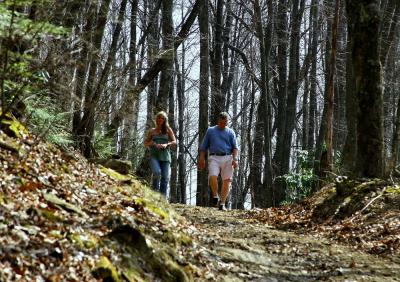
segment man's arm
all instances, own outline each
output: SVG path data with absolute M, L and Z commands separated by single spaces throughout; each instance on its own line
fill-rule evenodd
M 238 148 L 237 150 L 236 148 L 232 150 L 232 157 L 233 157 L 232 161 L 232 165 L 234 168 L 238 167 L 238 157 L 237 159 L 238 152 Z
M 209 143 L 209 130 L 207 130 L 207 131 L 202 142 L 200 146 L 199 153 L 199 158 L 198 165 L 199 169 L 204 169 L 205 167 L 205 156 L 207 149 L 208 151 Z
M 232 153 L 232 157 L 233 157 L 232 161 L 232 165 L 234 168 L 238 167 L 238 147 L 236 137 L 236 135 L 234 131 L 232 131 L 232 148 L 233 146 Z
M 199 158 L 198 165 L 199 169 L 204 169 L 205 167 L 205 151 L 201 150 L 200 150 L 199 154 Z

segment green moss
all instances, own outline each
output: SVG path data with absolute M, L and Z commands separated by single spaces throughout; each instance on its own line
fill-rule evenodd
M 69 234 L 67 237 L 76 245 L 81 249 L 91 249 L 96 247 L 99 243 L 98 239 L 93 236 L 89 235 L 84 235 L 75 233 L 73 234 Z
M 178 238 L 179 238 L 179 241 L 181 245 L 187 246 L 192 245 L 193 241 L 192 238 L 184 234 L 180 234 Z
M 97 279 L 103 279 L 103 281 L 113 282 L 117 282 L 121 281 L 116 268 L 115 267 L 109 260 L 107 257 L 103 256 L 100 259 L 100 260 L 92 271 L 93 276 Z
M 53 222 L 59 222 L 64 220 L 64 218 L 60 216 L 55 214 L 54 212 L 44 209 L 37 209 L 38 214 L 43 217 Z
M 387 187 L 385 191 L 385 193 L 399 193 L 400 195 L 400 187 L 398 186 L 389 186 L 391 187 Z
M 192 281 L 193 279 L 190 273 L 186 273 L 184 267 L 180 267 L 176 262 L 176 261 L 171 258 L 165 250 L 159 250 L 155 251 L 149 260 L 149 264 L 151 265 L 154 272 L 158 274 L 162 281 Z
M 9 136 L 14 137 L 20 138 L 25 136 L 29 134 L 26 128 L 15 118 L 11 115 L 10 114 L 6 114 L 5 118 L 1 120 L 1 122 L 3 130 L 6 129 L 5 131 Z
M 164 241 L 173 243 L 175 245 L 180 245 L 187 246 L 191 245 L 193 241 L 192 240 L 190 237 L 182 233 L 178 233 L 171 230 L 167 230 L 163 235 Z
M 132 268 L 131 268 L 122 272 L 122 274 L 123 278 L 130 282 L 143 282 L 146 281 L 142 279 L 141 274 L 138 269 Z
M 155 214 L 159 215 L 161 218 L 165 220 L 169 218 L 169 214 L 167 210 L 166 209 L 159 206 L 156 206 L 156 203 L 154 202 L 149 201 L 144 198 L 136 198 L 134 201 L 136 205 L 140 205 L 147 208 L 147 209 Z
M 65 173 L 70 174 L 72 173 L 71 168 L 70 170 L 69 166 L 65 163 L 62 164 L 62 169 Z
M 102 172 L 115 180 L 120 181 L 128 181 L 132 179 L 132 177 L 128 175 L 123 175 L 111 169 L 105 167 L 101 167 L 100 170 Z
M 69 234 L 67 237 L 76 245 L 81 249 L 84 249 L 85 246 L 81 238 L 80 234 Z
M 63 238 L 63 235 L 62 235 L 60 230 L 52 230 L 48 233 L 53 237 L 59 239 Z

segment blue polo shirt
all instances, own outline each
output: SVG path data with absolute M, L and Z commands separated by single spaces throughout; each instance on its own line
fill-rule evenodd
M 234 149 L 238 149 L 235 132 L 230 128 L 226 127 L 222 129 L 217 126 L 213 126 L 208 128 L 204 138 L 201 144 L 200 149 L 201 151 L 205 151 L 209 150 L 210 153 L 222 153 L 231 154 Z

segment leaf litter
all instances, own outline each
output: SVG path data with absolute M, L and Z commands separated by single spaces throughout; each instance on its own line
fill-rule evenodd
M 201 207 L 173 204 L 172 208 L 157 194 L 131 176 L 122 181 L 112 177 L 100 167 L 88 162 L 77 153 L 62 151 L 29 135 L 19 139 L 11 138 L 0 132 L 1 143 L 13 145 L 0 147 L 0 281 L 100 281 L 204 281 L 399 281 L 399 244 L 400 224 L 397 194 L 386 192 L 397 191 L 393 186 L 371 203 L 387 185 L 380 184 L 374 194 L 366 195 L 361 208 L 342 218 L 335 217 L 334 212 L 322 219 L 316 216 L 316 208 L 326 190 L 332 189 L 328 187 L 300 204 L 267 209 L 219 211 L 214 208 Z M 171 259 L 174 270 L 161 274 L 154 270 L 168 267 L 161 262 L 165 259 Z M 111 264 L 109 276 L 101 277 L 102 271 L 107 263 Z M 127 242 L 136 239 L 135 251 Z M 344 207 L 334 207 L 338 211 Z

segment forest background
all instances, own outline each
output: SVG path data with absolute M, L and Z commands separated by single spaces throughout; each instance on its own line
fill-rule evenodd
M 399 0 L 342 1 L 300 0 L 243 1 L 239 0 L 101 0 L 95 1 L 13 0 L 0 2 L 0 62 L 1 120 L 11 113 L 26 123 L 35 134 L 68 150 L 78 150 L 89 159 L 106 158 L 116 155 L 131 162 L 136 175 L 146 179 L 150 178 L 146 152 L 142 144 L 145 132 L 153 125 L 152 118 L 160 109 L 168 112 L 170 124 L 177 136 L 178 146 L 173 152 L 172 171 L 168 199 L 172 202 L 208 205 L 209 195 L 206 172 L 197 170 L 198 145 L 208 126 L 215 123 L 216 112 L 227 111 L 230 115 L 232 128 L 236 131 L 240 147 L 240 163 L 232 185 L 231 208 L 269 207 L 300 200 L 319 188 L 332 177 L 389 177 L 396 173 L 400 138 L 399 85 Z

